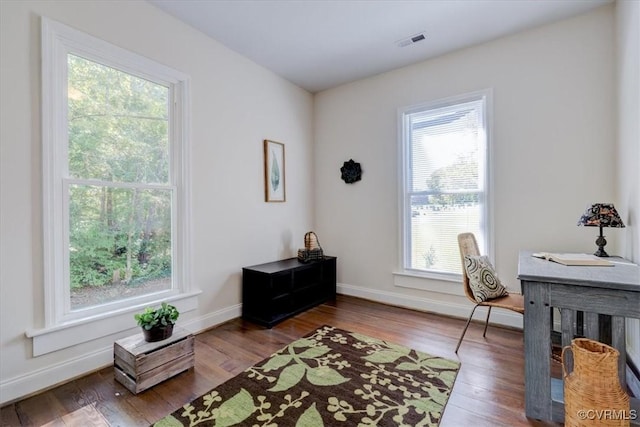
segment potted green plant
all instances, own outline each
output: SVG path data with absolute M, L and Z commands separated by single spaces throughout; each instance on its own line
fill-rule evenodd
M 141 313 L 135 314 L 134 317 L 138 324 L 142 328 L 145 339 L 145 341 L 150 342 L 160 341 L 169 338 L 173 332 L 173 326 L 178 318 L 179 313 L 175 306 L 162 302 L 161 306 L 157 308 L 148 307 Z

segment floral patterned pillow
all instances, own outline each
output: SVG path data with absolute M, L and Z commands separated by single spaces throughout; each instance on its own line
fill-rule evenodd
M 506 289 L 501 283 L 494 269 L 487 256 L 473 256 L 465 255 L 465 270 L 469 280 L 470 287 L 477 302 L 482 302 L 491 299 L 509 295 Z

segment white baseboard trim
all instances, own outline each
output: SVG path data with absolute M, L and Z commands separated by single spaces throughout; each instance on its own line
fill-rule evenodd
M 433 300 L 428 298 L 428 292 L 425 292 L 426 297 L 418 297 L 392 292 L 376 290 L 359 286 L 337 283 L 337 293 L 361 298 L 386 304 L 408 308 L 420 311 L 429 312 L 467 319 L 470 314 L 473 307 L 470 303 L 461 303 L 449 301 Z M 522 329 L 523 325 L 523 316 L 506 310 L 500 310 L 496 309 L 491 312 L 490 323 Z M 486 309 L 483 307 L 479 307 L 474 315 L 474 319 L 484 320 L 486 317 Z
M 187 322 L 181 324 L 182 327 L 196 334 L 223 323 L 236 318 L 241 317 L 242 311 L 242 304 L 237 304 L 193 319 L 191 319 Z
M 50 365 L 34 371 L 11 378 L 0 382 L 0 406 L 47 389 L 110 365 L 113 363 L 113 345 L 112 345 L 76 357 L 62 362 Z M 230 320 L 241 316 L 241 303 L 185 322 L 180 322 L 180 326 L 192 332 L 197 333 Z
M 103 367 L 113 362 L 113 347 L 104 348 L 52 365 L 6 380 L 0 383 L 0 405 L 31 395 L 43 390 L 47 389 Z

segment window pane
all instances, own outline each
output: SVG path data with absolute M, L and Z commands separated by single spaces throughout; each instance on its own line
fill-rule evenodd
M 168 109 L 169 91 L 166 87 L 74 55 L 68 55 L 68 126 L 69 172 L 72 177 L 80 179 L 96 179 L 105 181 L 122 182 L 167 183 L 169 179 L 169 142 Z
M 410 268 L 424 270 L 432 270 L 455 273 L 461 273 L 461 264 L 457 240 L 457 234 L 464 232 L 472 232 L 477 236 L 481 236 L 480 223 L 481 212 L 478 194 L 446 194 L 435 196 L 412 196 L 411 199 Z
M 72 310 L 88 307 L 145 294 L 171 289 L 172 248 L 171 243 L 171 190 L 150 190 L 96 186 L 71 185 L 69 193 L 69 244 L 71 300 Z
M 480 106 L 477 101 L 444 108 L 438 108 L 410 114 L 408 117 L 410 129 L 411 159 L 412 166 L 411 191 L 439 190 L 479 189 L 478 172 L 478 159 L 480 143 L 483 136 Z

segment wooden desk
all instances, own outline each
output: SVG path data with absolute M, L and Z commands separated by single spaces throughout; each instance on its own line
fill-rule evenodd
M 562 346 L 569 345 L 576 334 L 576 312 L 584 312 L 584 337 L 600 341 L 603 320 L 610 320 L 610 344 L 620 352 L 619 369 L 621 384 L 625 386 L 626 349 L 625 344 L 625 318 L 640 318 L 640 267 L 615 256 L 608 259 L 616 264 L 612 267 L 571 267 L 532 257 L 530 251 L 521 251 L 519 255 L 518 275 L 524 294 L 525 308 L 524 321 L 525 361 L 525 406 L 527 418 L 564 422 L 564 406 L 562 402 L 562 380 L 551 380 L 551 354 L 552 308 L 560 308 L 561 317 Z M 631 408 L 640 408 L 638 399 L 632 399 Z

